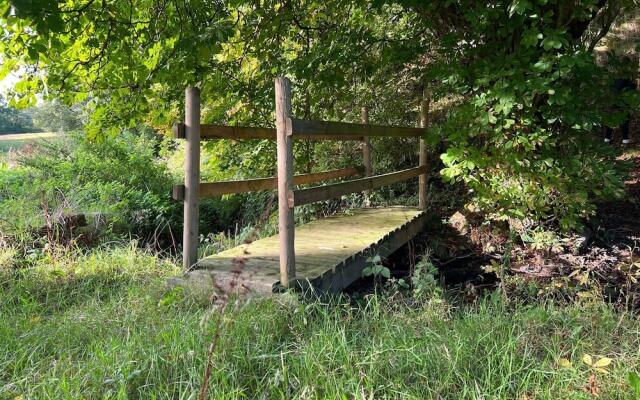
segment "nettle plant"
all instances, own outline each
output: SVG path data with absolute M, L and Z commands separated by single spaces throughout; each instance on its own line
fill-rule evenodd
M 621 119 L 621 115 L 637 106 L 637 96 L 615 97 L 610 88 L 617 73 L 598 66 L 588 45 L 580 40 L 585 27 L 575 24 L 590 21 L 593 5 L 588 1 L 574 4 L 570 18 L 560 15 L 562 2 L 539 0 L 504 3 L 502 8 L 484 8 L 480 16 L 470 12 L 467 22 L 470 28 L 467 38 L 455 43 L 465 56 L 457 70 L 444 79 L 445 85 L 462 96 L 463 100 L 451 111 L 447 122 L 439 127 L 441 135 L 448 140 L 448 150 L 440 157 L 446 166 L 441 172 L 446 181 L 463 181 L 471 192 L 473 203 L 491 219 L 527 218 L 556 225 L 565 230 L 576 228 L 595 210 L 594 201 L 600 198 L 613 198 L 623 196 L 623 168 L 615 161 L 615 151 L 600 142 L 599 132 L 602 123 L 614 124 Z

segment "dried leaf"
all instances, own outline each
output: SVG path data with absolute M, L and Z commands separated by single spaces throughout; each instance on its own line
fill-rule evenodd
M 588 380 L 588 382 L 585 388 L 586 391 L 595 397 L 597 397 L 599 393 L 600 389 L 599 388 L 596 380 L 596 376 L 593 374 L 591 374 Z
M 592 298 L 594 297 L 592 293 L 590 292 L 582 291 L 584 292 L 578 292 L 577 295 L 578 297 L 583 298 Z
M 612 359 L 611 358 L 603 357 L 601 358 L 593 364 L 593 367 L 598 368 L 603 368 L 608 366 L 612 363 Z
M 592 365 L 593 367 L 593 360 L 591 355 L 587 354 L 586 354 L 582 357 L 582 361 L 587 365 L 591 367 Z
M 571 362 L 569 359 L 565 358 L 561 358 L 558 363 L 560 367 L 565 368 L 571 368 L 573 367 Z

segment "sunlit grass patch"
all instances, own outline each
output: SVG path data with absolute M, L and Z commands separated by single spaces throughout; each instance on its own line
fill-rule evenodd
M 34 133 L 6 134 L 0 134 L 0 153 L 7 152 L 12 149 L 15 150 L 19 149 L 26 144 L 35 142 L 39 140 L 48 139 L 50 140 L 62 137 L 63 134 L 55 132 L 38 132 Z
M 634 399 L 626 378 L 629 371 L 637 371 L 640 354 L 640 324 L 634 316 L 614 312 L 609 306 L 597 303 L 564 307 L 541 305 L 513 308 L 503 304 L 500 296 L 490 296 L 477 304 L 454 307 L 442 301 L 408 305 L 375 294 L 355 303 L 342 297 L 327 303 L 282 297 L 254 300 L 227 314 L 220 325 L 223 330 L 214 355 L 209 398 L 282 398 L 497 399 L 592 399 L 591 390 L 597 390 L 601 399 Z M 220 316 L 180 294 L 166 301 L 165 279 L 181 272 L 176 265 L 130 245 L 42 258 L 34 267 L 1 275 L 0 293 L 0 398 L 134 398 L 193 399 L 199 390 L 206 361 L 206 351 Z M 599 372 L 594 365 L 603 358 L 612 360 Z M 592 365 L 584 363 L 585 354 L 591 356 Z

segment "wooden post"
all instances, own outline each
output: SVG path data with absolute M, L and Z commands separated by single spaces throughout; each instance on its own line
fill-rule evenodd
M 285 77 L 276 77 L 275 83 L 276 127 L 277 136 L 278 190 L 279 234 L 279 254 L 280 276 L 281 285 L 286 288 L 295 276 L 294 223 L 293 192 L 293 166 L 292 133 L 288 121 L 292 113 L 290 80 Z
M 362 149 L 363 153 L 363 161 L 365 173 L 365 177 L 369 177 L 373 175 L 372 158 L 372 148 L 369 137 L 365 136 L 363 139 L 363 145 Z M 361 123 L 366 125 L 370 124 L 369 123 L 368 107 L 362 107 L 361 112 Z M 369 207 L 370 203 L 370 196 L 371 192 L 368 190 L 364 192 L 365 196 L 365 206 Z
M 198 198 L 200 175 L 200 91 L 198 88 L 190 86 L 185 90 L 185 136 L 186 140 L 185 157 L 185 175 L 184 208 L 183 247 L 183 266 L 185 270 L 189 270 L 197 261 L 197 254 L 199 238 L 198 226 L 199 218 L 199 200 Z
M 428 117 L 430 102 L 430 97 L 426 88 L 423 94 L 423 98 L 421 102 L 420 117 L 420 127 L 426 129 L 428 124 Z M 427 179 L 427 172 L 419 176 L 419 209 L 426 209 L 427 206 L 426 201 Z M 419 166 L 427 166 L 427 147 L 423 138 L 420 139 L 419 162 Z

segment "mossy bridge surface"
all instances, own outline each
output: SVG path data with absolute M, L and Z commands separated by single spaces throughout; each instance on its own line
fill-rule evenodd
M 387 256 L 403 245 L 422 229 L 426 214 L 417 208 L 402 207 L 356 209 L 345 214 L 337 215 L 310 222 L 295 229 L 295 283 L 298 288 L 312 287 L 323 292 L 337 292 L 348 286 L 362 276 L 362 270 L 367 264 L 370 257 L 374 255 Z M 279 237 L 275 235 L 244 244 L 197 261 L 196 269 L 186 274 L 181 283 L 188 286 L 199 285 L 224 289 L 234 285 L 245 290 L 262 293 L 270 293 L 280 290 Z
M 290 83 L 287 78 L 276 78 L 276 128 L 264 128 L 210 125 L 200 124 L 200 97 L 198 88 L 189 87 L 186 91 L 185 123 L 174 125 L 174 136 L 186 139 L 185 168 L 185 183 L 174 187 L 174 199 L 184 201 L 183 264 L 186 272 L 183 277 L 173 279 L 171 284 L 202 288 L 207 291 L 245 290 L 262 293 L 270 293 L 288 288 L 311 289 L 327 292 L 338 292 L 357 280 L 373 255 L 387 256 L 409 241 L 423 228 L 425 221 L 427 169 L 426 146 L 420 138 L 419 166 L 380 175 L 373 175 L 370 137 L 422 137 L 426 131 L 429 99 L 422 100 L 420 128 L 369 125 L 367 108 L 362 109 L 362 124 L 292 119 Z M 278 193 L 278 235 L 261 239 L 197 260 L 199 198 L 254 191 L 276 189 Z M 200 183 L 200 140 L 223 138 L 239 140 L 272 139 L 277 141 L 277 176 L 237 181 Z M 295 207 L 358 192 L 369 193 L 372 189 L 418 177 L 419 207 L 360 208 L 295 227 L 292 213 Z M 293 175 L 293 139 L 304 140 L 348 140 L 362 142 L 363 168 L 356 167 Z M 364 177 L 344 181 L 340 179 L 359 175 Z M 325 181 L 334 182 L 317 186 L 308 185 Z

